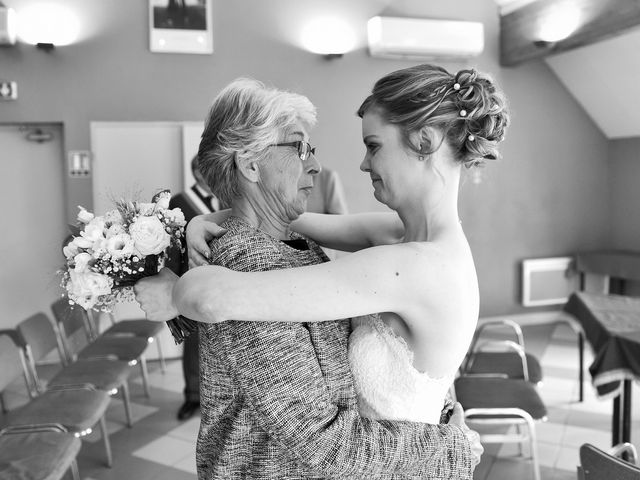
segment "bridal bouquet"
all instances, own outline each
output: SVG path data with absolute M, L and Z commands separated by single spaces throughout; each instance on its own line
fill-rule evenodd
M 185 218 L 180 208 L 169 209 L 170 191 L 164 190 L 155 195 L 151 203 L 144 203 L 122 199 L 115 201 L 115 208 L 100 216 L 94 214 L 81 207 L 77 218 L 78 224 L 73 228 L 73 239 L 62 249 L 67 262 L 61 272 L 61 285 L 66 292 L 70 303 L 77 304 L 86 310 L 110 312 L 116 303 L 134 300 L 133 285 L 141 278 L 154 275 L 171 259 L 180 258 L 184 250 L 181 240 L 184 235 Z M 181 324 L 181 318 L 167 322 L 174 337 L 178 331 L 190 330 Z

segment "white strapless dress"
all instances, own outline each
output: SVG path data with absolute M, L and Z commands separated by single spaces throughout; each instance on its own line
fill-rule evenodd
M 357 394 L 360 414 L 364 417 L 375 419 L 415 421 L 438 425 L 447 392 L 454 379 L 455 372 L 442 377 L 434 378 L 415 369 L 413 365 L 413 354 L 403 338 L 396 335 L 391 328 L 384 323 L 378 314 L 352 319 L 352 332 L 349 339 L 349 358 Z

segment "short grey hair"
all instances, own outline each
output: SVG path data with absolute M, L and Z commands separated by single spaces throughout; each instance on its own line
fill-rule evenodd
M 247 157 L 260 161 L 266 156 L 269 145 L 276 143 L 299 122 L 308 130 L 316 124 L 316 109 L 307 97 L 267 86 L 261 82 L 248 78 L 240 78 L 233 81 L 216 96 L 207 117 L 198 152 L 199 167 L 213 193 L 225 204 L 229 205 L 239 195 L 237 173 L 235 162 L 236 157 Z

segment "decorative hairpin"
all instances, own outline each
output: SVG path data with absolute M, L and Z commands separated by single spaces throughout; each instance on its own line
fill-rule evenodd
M 473 141 L 475 140 L 475 136 L 471 134 L 469 134 L 468 137 L 467 137 L 469 141 Z
M 466 117 L 467 115 L 467 111 L 463 109 L 461 111 L 460 109 L 459 115 L 462 117 Z

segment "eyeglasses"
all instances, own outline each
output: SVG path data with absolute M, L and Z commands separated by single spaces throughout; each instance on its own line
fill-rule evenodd
M 298 156 L 303 162 L 307 160 L 310 154 L 315 154 L 315 147 L 312 147 L 308 142 L 302 141 L 296 141 L 292 142 L 280 143 L 270 145 L 270 146 L 277 147 L 293 146 L 296 147 Z

